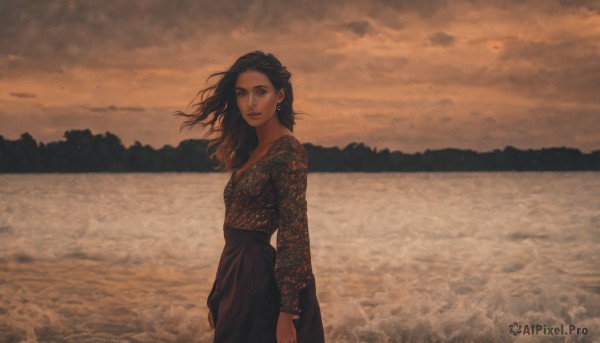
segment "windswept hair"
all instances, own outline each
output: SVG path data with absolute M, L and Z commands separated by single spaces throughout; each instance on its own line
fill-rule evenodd
M 195 108 L 192 113 L 176 111 L 174 116 L 180 116 L 186 119 L 182 124 L 180 129 L 193 127 L 198 124 L 209 129 L 204 138 L 218 132 L 217 138 L 210 139 L 208 147 L 210 159 L 217 159 L 219 169 L 229 170 L 242 166 L 247 160 L 251 151 L 257 146 L 258 140 L 255 129 L 245 122 L 237 105 L 235 86 L 239 74 L 248 70 L 260 72 L 267 76 L 276 91 L 284 89 L 284 97 L 277 114 L 280 123 L 292 131 L 294 126 L 296 113 L 293 109 L 293 90 L 290 82 L 291 74 L 273 54 L 255 51 L 241 56 L 227 71 L 214 73 L 208 77 L 207 82 L 214 77 L 220 77 L 216 83 L 198 92 L 196 97 L 200 96 L 200 101 L 191 107 Z

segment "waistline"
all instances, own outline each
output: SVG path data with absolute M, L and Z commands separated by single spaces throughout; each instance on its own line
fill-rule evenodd
M 223 231 L 226 245 L 234 245 L 255 244 L 259 244 L 270 245 L 270 239 L 269 235 L 263 232 L 257 231 L 252 231 L 243 229 L 224 226 Z

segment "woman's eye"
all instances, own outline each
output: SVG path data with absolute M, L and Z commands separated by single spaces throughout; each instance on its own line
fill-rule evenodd
M 237 96 L 241 96 L 244 95 L 244 91 L 237 91 L 236 94 Z
M 263 89 L 259 89 L 261 90 L 258 90 L 258 94 L 261 95 L 265 94 L 266 92 L 267 91 Z

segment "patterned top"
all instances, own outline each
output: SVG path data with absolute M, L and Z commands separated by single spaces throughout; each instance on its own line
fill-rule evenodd
M 281 296 L 281 311 L 300 315 L 299 292 L 308 285 L 314 276 L 312 272 L 309 235 L 308 229 L 306 196 L 308 165 L 308 156 L 306 150 L 294 136 L 284 135 L 275 140 L 265 155 L 239 174 L 234 171 L 224 190 L 225 212 L 224 226 L 267 233 L 270 237 L 277 229 L 277 250 L 275 266 L 275 277 Z

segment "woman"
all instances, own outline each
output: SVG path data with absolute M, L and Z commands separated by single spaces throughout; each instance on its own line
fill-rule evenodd
M 176 113 L 187 118 L 183 126 L 203 125 L 210 127 L 207 136 L 216 132 L 218 137 L 210 141 L 210 147 L 216 147 L 210 157 L 217 159 L 221 168 L 233 172 L 224 190 L 225 209 L 224 232 L 225 246 L 219 262 L 214 283 L 207 300 L 209 325 L 215 330 L 214 342 L 275 342 L 282 343 L 299 342 L 324 343 L 323 325 L 316 293 L 315 279 L 312 271 L 307 216 L 306 192 L 308 165 L 307 153 L 302 145 L 293 135 L 294 117 L 291 75 L 275 56 L 256 51 L 241 56 L 227 71 L 213 74 L 209 78 L 220 76 L 218 82 L 200 92 L 200 100 L 192 114 Z M 270 245 L 270 237 L 277 230 L 277 250 Z

